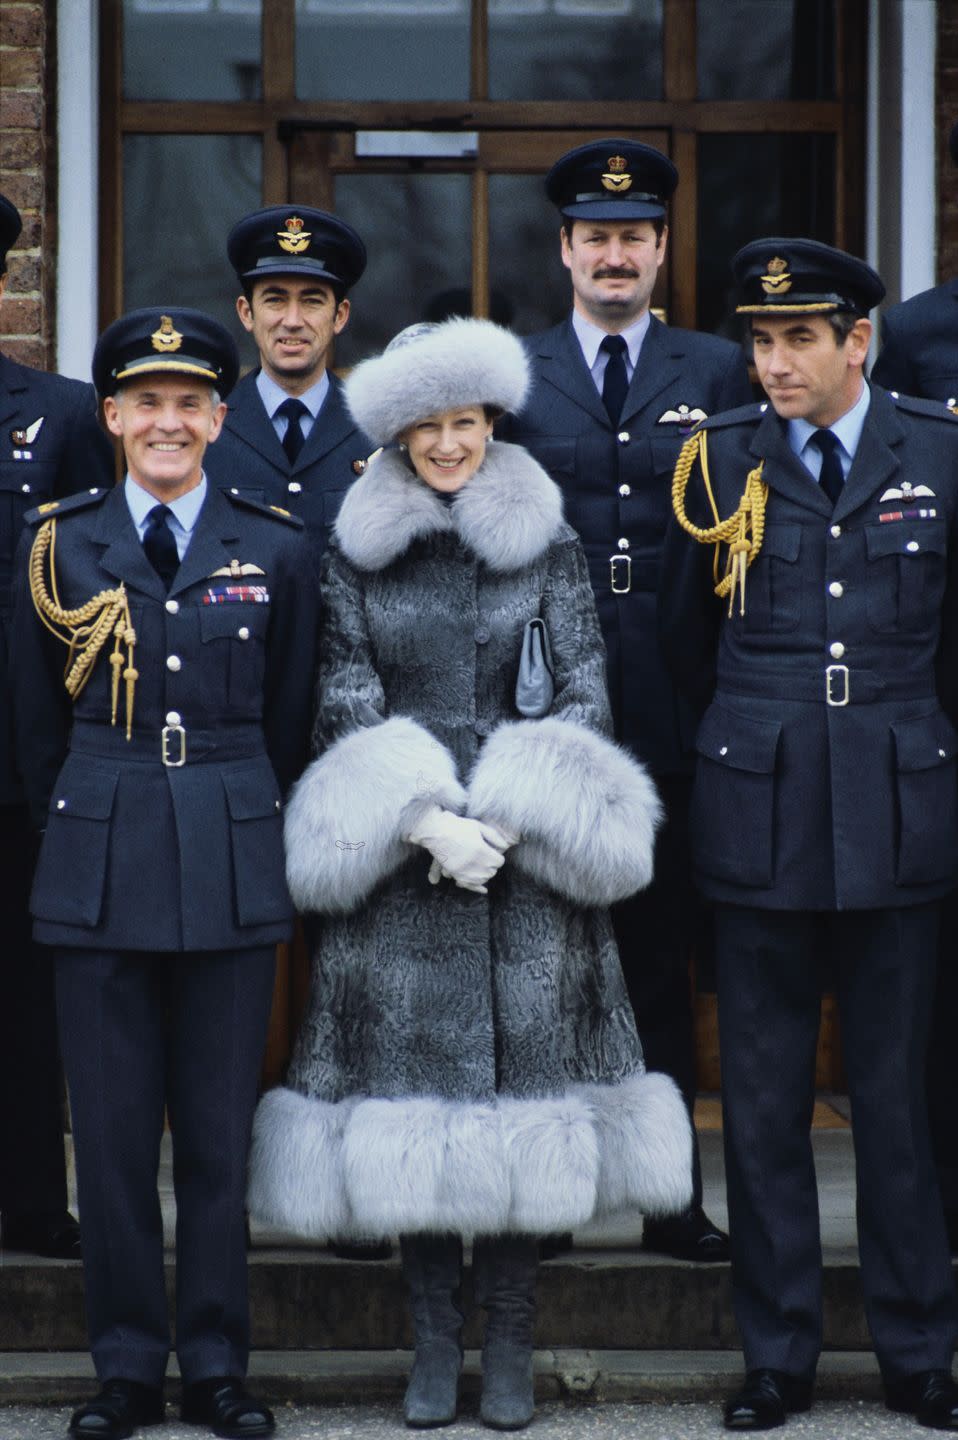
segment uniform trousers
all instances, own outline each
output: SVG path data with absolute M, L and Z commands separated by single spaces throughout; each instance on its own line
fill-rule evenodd
M 57 1008 L 74 1128 L 87 1316 L 91 1351 L 100 1381 L 122 1377 L 153 1386 L 162 1384 L 170 1348 L 162 1221 L 156 1178 L 166 1106 L 172 1131 L 176 1206 L 176 1350 L 184 1383 L 246 1372 L 250 1344 L 244 1207 L 248 1150 L 272 995 L 276 951 L 271 947 L 238 951 L 166 953 L 64 949 L 56 951 Z
M 705 909 L 692 884 L 689 850 L 689 814 L 691 779 L 682 775 L 655 779 L 667 818 L 656 837 L 652 885 L 610 909 L 624 976 L 648 1070 L 669 1074 L 676 1082 L 692 1120 L 697 1087 L 693 1007 L 689 968 L 692 949 L 705 928 Z M 693 1149 L 693 1206 L 701 1204 L 702 1186 L 698 1144 Z
M 0 1211 L 11 1213 L 55 1212 L 67 1209 L 61 1069 L 58 1046 L 51 951 L 33 942 L 28 904 L 36 851 L 36 842 L 25 805 L 0 806 L 0 873 L 2 877 L 0 913 Z
M 734 1306 L 748 1368 L 771 1367 L 800 1378 L 813 1376 L 822 1341 L 822 1266 L 817 1189 L 810 1135 L 815 1093 L 815 1059 L 822 989 L 831 980 L 837 992 L 855 1146 L 858 1238 L 866 1316 L 883 1377 L 892 1382 L 923 1370 L 950 1367 L 958 1329 L 955 1292 L 928 1132 L 925 1092 L 925 1058 L 935 980 L 938 905 L 855 912 L 787 912 L 718 904 L 716 908 L 716 950 L 724 1123 Z

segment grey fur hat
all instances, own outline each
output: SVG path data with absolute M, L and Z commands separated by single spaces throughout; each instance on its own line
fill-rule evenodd
M 355 367 L 345 382 L 345 399 L 355 421 L 377 446 L 390 443 L 411 424 L 427 416 L 470 405 L 490 405 L 507 412 L 520 409 L 529 388 L 529 369 L 523 346 L 516 336 L 487 320 L 453 318 L 436 325 L 417 324 L 399 333 L 380 356 L 368 359 Z

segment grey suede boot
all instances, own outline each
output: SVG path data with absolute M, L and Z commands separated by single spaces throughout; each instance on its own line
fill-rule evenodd
M 483 1425 L 500 1430 L 522 1429 L 532 1421 L 534 1410 L 532 1357 L 538 1246 L 538 1239 L 524 1234 L 477 1238 L 474 1247 L 474 1286 L 477 1303 L 488 1312 L 482 1355 L 482 1388 L 480 1414 Z
M 460 1300 L 462 1268 L 462 1241 L 459 1235 L 401 1235 L 400 1242 L 403 1274 L 408 1288 L 415 1335 L 415 1357 L 404 1401 L 404 1419 L 409 1427 L 426 1428 L 451 1424 L 456 1416 L 458 1384 L 462 1363 L 462 1337 L 463 1316 Z

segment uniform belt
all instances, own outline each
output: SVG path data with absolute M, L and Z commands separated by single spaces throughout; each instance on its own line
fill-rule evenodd
M 842 664 L 831 664 L 823 667 L 773 671 L 753 669 L 741 674 L 720 674 L 716 685 L 717 693 L 767 699 L 794 700 L 825 704 L 834 708 L 889 699 L 923 699 L 936 697 L 935 677 L 931 672 L 904 675 L 886 674 Z
M 74 722 L 69 748 L 76 753 L 162 764 L 169 768 L 179 768 L 186 764 L 247 758 L 266 753 L 262 727 L 258 724 L 240 725 L 234 724 L 215 730 L 194 729 L 180 724 L 147 729 L 135 729 L 128 741 L 123 727 L 94 722 Z

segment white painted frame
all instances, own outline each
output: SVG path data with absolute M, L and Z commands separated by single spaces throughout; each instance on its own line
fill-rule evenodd
M 57 0 L 57 43 L 58 65 L 57 102 L 58 251 L 56 308 L 57 368 L 63 374 L 89 381 L 91 359 L 98 328 L 98 151 L 99 125 L 98 0 Z

